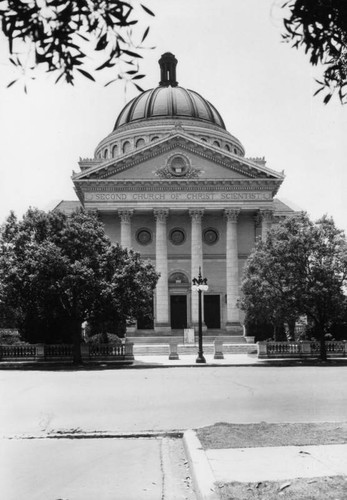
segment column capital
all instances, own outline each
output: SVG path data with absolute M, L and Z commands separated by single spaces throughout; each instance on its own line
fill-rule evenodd
M 192 219 L 192 221 L 199 222 L 201 222 L 202 216 L 203 218 L 204 210 L 202 209 L 190 209 L 189 212 L 189 214 Z
M 224 209 L 224 214 L 227 220 L 231 222 L 237 222 L 240 211 L 241 210 L 237 208 L 235 209 Z
M 165 222 L 169 214 L 169 210 L 168 209 L 160 208 L 158 209 L 154 209 L 153 211 L 155 219 L 160 222 Z
M 134 212 L 134 210 L 130 209 L 120 209 L 118 210 L 118 214 L 120 217 L 122 222 L 129 223 L 132 216 Z
M 259 217 L 261 221 L 272 222 L 273 220 L 273 210 L 265 209 L 259 211 Z

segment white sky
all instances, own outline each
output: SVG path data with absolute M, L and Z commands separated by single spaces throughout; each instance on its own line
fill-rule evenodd
M 159 81 L 158 59 L 163 52 L 172 51 L 178 59 L 177 76 L 180 85 L 198 91 L 219 110 L 229 131 L 241 140 L 246 150 L 246 156 L 266 156 L 268 167 L 285 172 L 286 178 L 278 194 L 279 198 L 306 210 L 315 219 L 326 213 L 333 216 L 338 227 L 347 230 L 347 195 L 347 107 L 341 106 L 336 97 L 325 107 L 320 96 L 312 97 L 317 88 L 314 78 L 320 74 L 312 68 L 303 52 L 281 43 L 281 0 L 143 0 L 156 14 L 155 18 L 146 17 L 145 22 L 151 21 L 151 31 L 147 40 L 149 45 L 156 45 L 156 49 L 144 52 L 143 70 L 148 76 L 140 82 L 145 89 L 155 87 Z M 106 87 L 79 78 L 74 88 L 64 84 L 53 85 L 53 80 L 45 75 L 29 85 L 28 95 L 18 83 L 7 90 L 6 86 L 13 78 L 12 68 L 6 59 L 6 42 L 0 39 L 0 223 L 12 209 L 20 216 L 30 205 L 45 209 L 52 208 L 62 199 L 76 199 L 70 177 L 73 169 L 78 171 L 78 157 L 92 157 L 98 142 L 112 130 L 115 120 L 125 103 L 124 88 L 118 84 Z M 128 89 L 127 100 L 136 95 L 135 91 Z

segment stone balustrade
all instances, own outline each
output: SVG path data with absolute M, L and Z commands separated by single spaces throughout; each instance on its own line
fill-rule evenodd
M 37 344 L 32 345 L 0 345 L 0 361 L 7 361 L 5 362 L 15 361 L 72 361 L 73 355 L 73 346 L 69 344 L 55 344 L 51 345 Z M 134 360 L 133 349 L 133 343 L 129 342 L 125 342 L 118 345 L 104 344 L 92 345 L 94 344 L 81 344 L 81 353 L 83 361 L 130 361 Z
M 257 345 L 258 358 L 297 358 L 318 357 L 320 354 L 320 343 L 316 341 L 293 341 L 277 342 L 267 341 L 265 342 L 258 342 Z M 347 357 L 347 341 L 325 341 L 327 356 L 330 357 Z

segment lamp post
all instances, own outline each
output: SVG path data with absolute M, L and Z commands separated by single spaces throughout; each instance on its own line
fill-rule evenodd
M 198 318 L 199 322 L 198 337 L 199 342 L 198 355 L 196 359 L 196 363 L 207 363 L 203 355 L 203 351 L 202 328 L 202 307 L 201 300 L 202 292 L 206 292 L 208 289 L 207 278 L 202 278 L 201 271 L 201 267 L 199 267 L 199 273 L 198 278 L 192 278 L 192 291 L 198 291 Z

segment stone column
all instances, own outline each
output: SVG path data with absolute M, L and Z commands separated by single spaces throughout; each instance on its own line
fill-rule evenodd
M 267 233 L 271 227 L 273 219 L 273 212 L 270 210 L 262 210 L 260 211 L 261 223 L 262 221 L 261 230 L 261 235 L 262 241 L 265 241 Z
M 123 210 L 118 210 L 118 213 L 121 219 L 121 239 L 120 244 L 124 247 L 131 248 L 131 218 L 133 214 L 133 210 L 125 209 Z
M 237 222 L 240 209 L 227 209 L 224 211 L 226 219 L 226 280 L 227 302 L 227 317 L 226 330 L 235 334 L 242 335 L 242 328 L 240 323 L 239 310 L 237 307 L 237 300 L 239 296 L 239 283 L 238 260 Z
M 156 287 L 156 303 L 155 326 L 155 331 L 170 331 L 169 314 L 168 271 L 167 248 L 167 235 L 166 222 L 169 211 L 166 209 L 156 209 L 154 212 L 154 216 L 156 220 L 156 271 L 161 274 Z
M 201 269 L 201 273 L 203 276 L 203 263 L 202 240 L 202 230 L 201 223 L 204 211 L 205 210 L 199 209 L 193 209 L 188 211 L 191 217 L 191 277 L 197 278 L 199 273 L 199 266 Z M 197 294 L 193 292 L 192 295 L 192 300 L 191 315 L 193 326 L 197 328 L 199 319 L 198 316 L 198 299 Z M 202 312 L 203 310 L 203 296 L 202 298 Z M 204 315 L 201 316 L 204 318 Z

